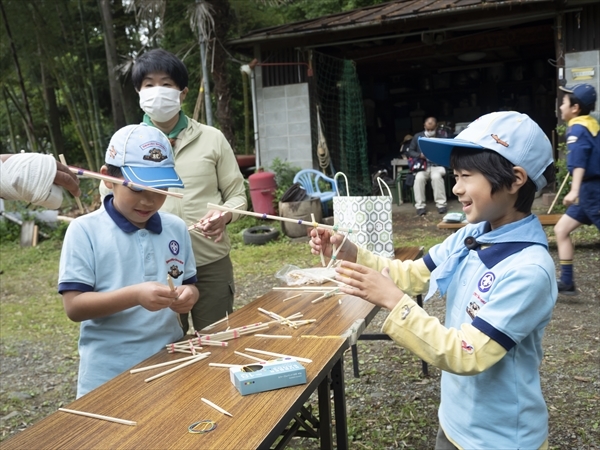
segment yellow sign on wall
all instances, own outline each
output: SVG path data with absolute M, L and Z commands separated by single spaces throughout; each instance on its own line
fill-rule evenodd
M 593 67 L 586 67 L 582 68 L 572 68 L 571 70 L 572 74 L 572 78 L 574 81 L 578 81 L 589 80 L 593 78 L 594 78 L 595 72 Z

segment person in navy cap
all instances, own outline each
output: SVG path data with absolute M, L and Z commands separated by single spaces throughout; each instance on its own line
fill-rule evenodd
M 558 285 L 559 294 L 572 295 L 577 293 L 575 286 L 573 269 L 574 247 L 570 237 L 571 233 L 583 224 L 588 225 L 595 225 L 600 231 L 600 137 L 598 121 L 589 114 L 594 110 L 597 97 L 595 88 L 588 84 L 578 84 L 571 87 L 560 87 L 566 93 L 560 106 L 561 118 L 567 123 L 566 142 L 568 150 L 567 155 L 567 168 L 572 178 L 570 190 L 563 199 L 563 204 L 568 207 L 566 212 L 560 219 L 554 227 L 561 270 L 561 275 Z

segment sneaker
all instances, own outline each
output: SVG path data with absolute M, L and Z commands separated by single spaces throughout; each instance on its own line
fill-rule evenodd
M 437 209 L 439 214 L 445 214 L 447 213 L 447 209 L 444 205 L 444 207 L 438 207 Z
M 565 284 L 565 283 L 560 280 L 558 280 L 557 284 L 558 288 L 558 292 L 559 294 L 568 295 L 575 295 L 578 293 L 576 292 L 574 283 L 570 285 Z
M 422 216 L 426 214 L 426 209 L 424 208 L 419 208 L 421 209 L 417 209 L 417 211 L 416 211 L 418 216 Z

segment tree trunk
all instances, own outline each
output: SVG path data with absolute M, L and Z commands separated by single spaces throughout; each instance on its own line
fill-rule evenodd
M 123 95 L 120 83 L 115 69 L 118 63 L 112 16 L 110 5 L 110 0 L 98 0 L 98 4 L 100 9 L 104 31 L 104 41 L 108 72 L 108 80 L 111 97 L 111 101 L 113 120 L 115 129 L 119 129 L 127 124 L 122 101 Z
M 41 63 L 41 75 L 45 105 L 46 103 L 47 122 L 53 149 L 52 150 L 56 158 L 59 155 L 64 153 L 63 146 L 63 138 L 60 124 L 59 111 L 57 104 L 55 89 L 55 83 L 51 75 L 47 73 L 43 63 Z
M 214 84 L 214 92 L 217 104 L 216 115 L 220 129 L 232 146 L 235 146 L 235 135 L 231 107 L 231 102 L 232 94 L 229 81 L 229 74 L 227 68 L 227 54 L 222 46 L 225 42 L 231 25 L 234 18 L 228 0 L 208 0 L 212 7 L 214 12 L 215 33 L 216 39 L 213 44 L 214 48 L 210 50 L 209 57 L 214 53 L 214 65 L 211 57 L 208 58 L 209 66 Z
M 1 0 L 0 1 L 0 7 L 8 39 L 10 43 L 10 47 L 21 90 L 21 95 L 25 111 L 24 110 L 25 115 L 24 120 L 26 127 L 26 131 L 30 141 L 31 150 L 36 151 L 38 146 L 36 140 L 35 133 L 31 111 L 25 87 L 25 85 L 18 58 L 8 21 L 4 7 Z

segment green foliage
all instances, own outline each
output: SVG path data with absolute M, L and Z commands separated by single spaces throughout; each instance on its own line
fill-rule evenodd
M 275 179 L 277 186 L 275 197 L 276 205 L 278 203 L 282 196 L 293 184 L 294 177 L 301 169 L 300 167 L 291 165 L 289 162 L 283 161 L 279 158 L 275 158 L 268 169 L 275 174 Z

